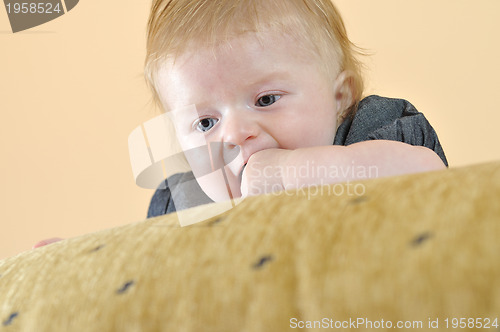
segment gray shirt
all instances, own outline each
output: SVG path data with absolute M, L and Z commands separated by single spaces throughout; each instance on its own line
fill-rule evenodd
M 418 112 L 412 104 L 405 100 L 388 98 L 373 95 L 365 98 L 360 102 L 357 110 L 353 117 L 345 119 L 339 127 L 336 133 L 333 144 L 345 146 L 359 142 L 370 140 L 390 140 L 403 142 L 411 145 L 427 147 L 435 152 L 442 160 L 447 167 L 448 165 L 445 155 L 435 131 L 422 113 Z M 157 189 L 152 197 L 147 216 L 149 218 L 212 202 L 210 198 L 204 193 L 195 180 L 192 172 L 176 174 L 170 177 L 161 185 L 162 189 Z M 182 186 L 182 190 L 172 190 L 177 186 Z

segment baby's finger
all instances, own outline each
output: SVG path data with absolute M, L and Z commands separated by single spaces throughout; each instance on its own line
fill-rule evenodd
M 56 238 L 51 238 L 43 240 L 37 243 L 33 246 L 33 249 L 40 247 L 56 242 L 63 240 L 64 239 L 60 238 L 54 237 Z

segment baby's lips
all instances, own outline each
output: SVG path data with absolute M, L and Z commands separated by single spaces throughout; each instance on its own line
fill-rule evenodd
M 53 243 L 63 240 L 62 238 L 57 238 L 51 238 L 40 241 L 33 246 L 33 249 L 47 245 Z

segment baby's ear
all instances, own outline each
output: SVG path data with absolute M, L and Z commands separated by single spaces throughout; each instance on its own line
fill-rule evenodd
M 355 90 L 354 81 L 354 76 L 351 72 L 347 70 L 340 73 L 337 77 L 334 83 L 334 96 L 339 116 L 341 116 L 353 105 L 354 101 L 354 88 Z

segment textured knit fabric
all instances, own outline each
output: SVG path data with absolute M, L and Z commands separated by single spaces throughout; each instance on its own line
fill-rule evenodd
M 406 100 L 386 98 L 377 96 L 368 96 L 359 103 L 358 109 L 353 118 L 346 119 L 338 128 L 334 141 L 334 145 L 348 145 L 367 140 L 390 140 L 403 142 L 412 145 L 426 147 L 436 152 L 447 167 L 448 165 L 445 155 L 435 131 L 422 113 L 418 112 L 414 106 Z
M 248 197 L 232 209 L 191 226 L 183 227 L 179 224 L 177 212 L 71 238 L 0 260 L 0 332 L 243 332 L 292 331 L 405 331 L 499 331 L 500 305 L 500 161 L 493 163 L 362 181 L 363 193 L 352 195 L 345 184 L 327 186 L 347 189 L 319 195 L 314 187 L 305 191 Z M 328 326 L 304 325 L 324 318 L 335 322 Z M 297 320 L 306 328 L 298 329 Z M 226 202 L 211 205 L 210 210 Z M 206 210 L 203 206 L 190 210 Z M 116 225 L 120 219 L 111 217 Z
M 356 143 L 369 140 L 390 140 L 403 142 L 411 145 L 427 147 L 437 153 L 447 167 L 448 165 L 445 155 L 435 131 L 422 113 L 418 112 L 414 106 L 406 100 L 387 98 L 373 95 L 365 98 L 359 103 L 358 110 L 352 118 L 346 118 L 338 128 L 333 144 L 345 146 Z M 148 211 L 147 217 L 149 218 L 212 202 L 210 198 L 204 193 L 195 180 L 192 172 L 173 175 L 165 181 L 166 189 L 157 189 L 152 198 Z M 182 188 L 182 190 L 171 190 L 171 188 Z

